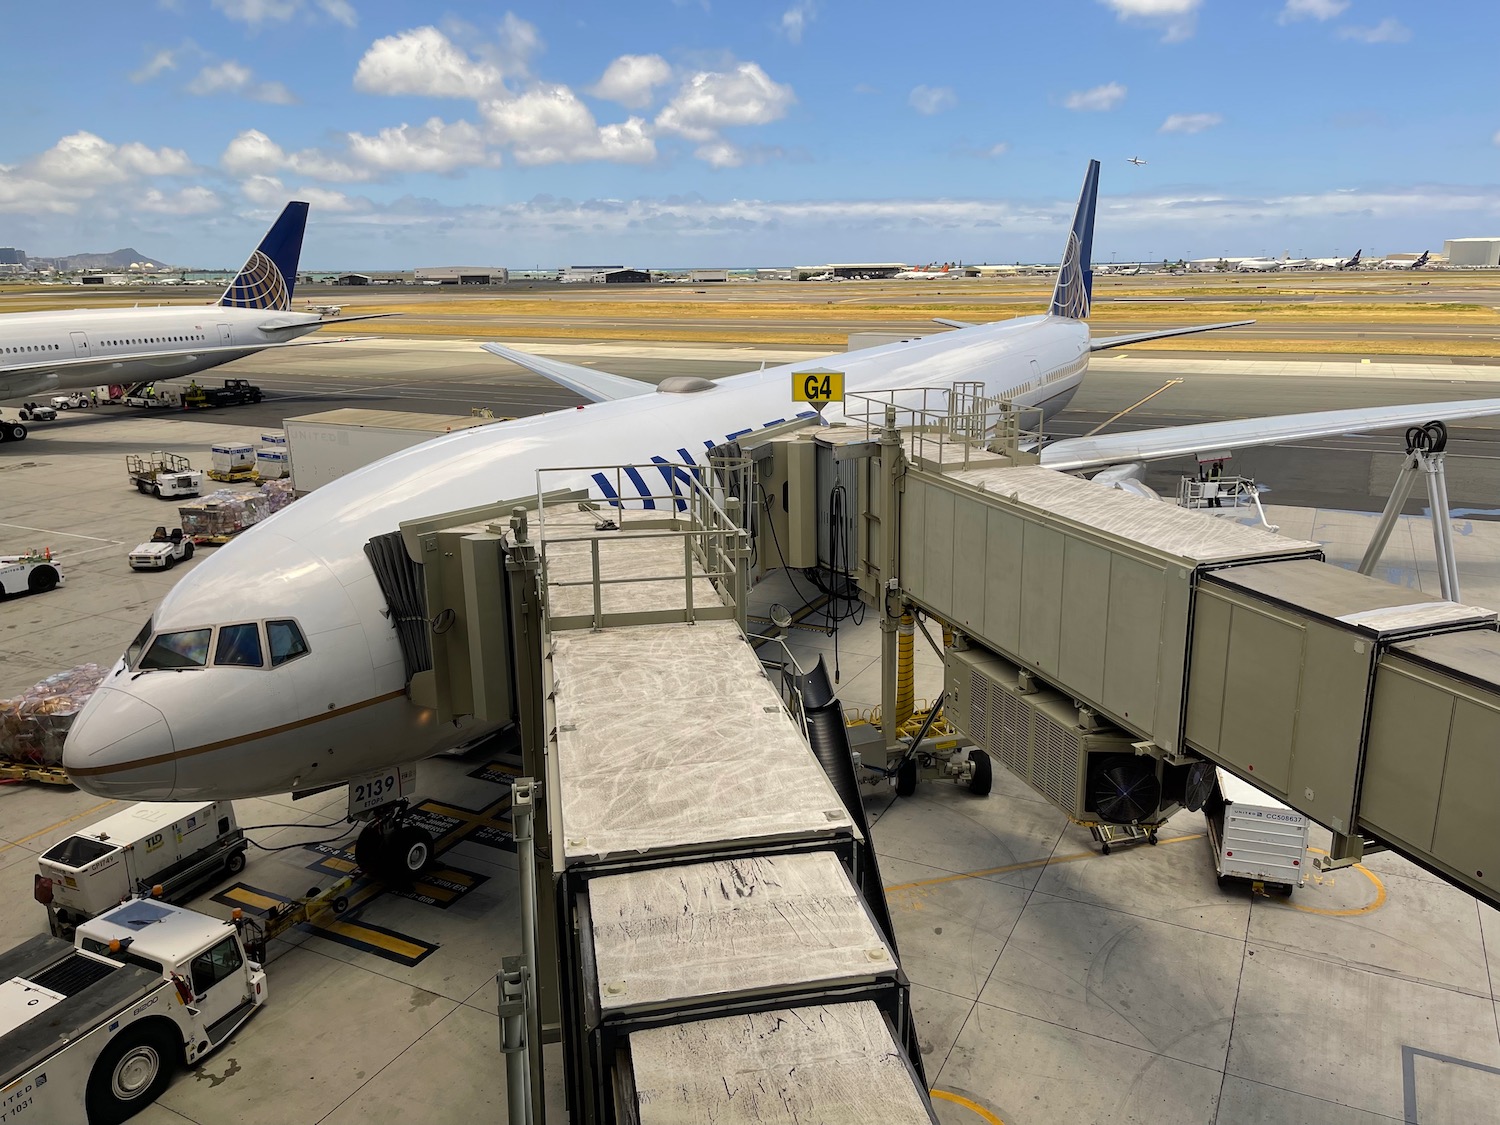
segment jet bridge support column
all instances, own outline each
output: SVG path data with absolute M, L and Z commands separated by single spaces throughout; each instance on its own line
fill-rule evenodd
M 901 462 L 903 457 L 901 433 L 897 427 L 895 406 L 887 405 L 878 439 L 881 460 L 880 563 L 880 624 L 882 640 L 881 727 L 887 759 L 900 750 L 899 735 L 897 671 L 899 659 L 899 633 L 902 608 L 900 602 L 898 516 Z

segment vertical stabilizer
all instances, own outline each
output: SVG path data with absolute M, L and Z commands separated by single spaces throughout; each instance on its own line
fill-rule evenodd
M 305 202 L 293 201 L 288 204 L 224 293 L 218 304 L 229 307 L 286 310 L 290 308 L 309 205 Z
M 1051 315 L 1080 320 L 1087 318 L 1090 312 L 1092 276 L 1091 257 L 1100 164 L 1098 160 L 1090 160 L 1067 243 L 1049 311 Z

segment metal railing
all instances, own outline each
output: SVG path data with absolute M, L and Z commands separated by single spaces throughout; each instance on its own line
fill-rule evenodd
M 548 626 L 554 630 L 710 620 L 735 620 L 744 628 L 748 575 L 749 541 L 743 500 L 725 490 L 724 482 L 754 489 L 754 463 L 748 458 L 715 458 L 711 466 L 664 463 L 538 469 L 537 541 Z M 550 506 L 542 501 L 549 478 L 591 476 L 602 473 L 613 475 L 613 495 L 604 500 Z M 665 582 L 680 584 L 680 597 L 667 606 L 605 608 L 606 588 Z M 677 539 L 681 549 L 638 553 L 670 569 L 641 571 L 606 578 L 605 561 L 611 552 L 625 553 L 624 544 L 663 543 Z M 555 593 L 572 588 L 589 588 L 591 596 L 588 613 L 559 613 Z M 564 560 L 580 547 L 588 551 L 587 577 L 572 577 Z M 708 580 L 717 597 L 706 605 L 695 583 Z M 649 475 L 662 477 L 662 491 L 649 491 L 642 485 Z M 595 525 L 582 532 L 578 528 L 580 511 Z
M 1041 408 L 1017 406 L 1011 399 L 984 395 L 985 383 L 978 381 L 957 381 L 948 386 L 912 387 L 847 395 L 843 414 L 850 422 L 864 425 L 870 438 L 892 418 L 907 438 L 912 457 L 930 467 L 967 467 L 980 450 L 1013 456 L 1040 447 L 1043 440 Z

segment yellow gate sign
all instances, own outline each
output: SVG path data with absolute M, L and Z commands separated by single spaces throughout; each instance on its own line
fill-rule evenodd
M 792 396 L 795 401 L 821 406 L 831 402 L 842 402 L 844 398 L 844 372 L 823 368 L 814 368 L 792 372 Z

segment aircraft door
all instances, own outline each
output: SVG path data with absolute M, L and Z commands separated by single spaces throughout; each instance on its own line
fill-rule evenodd
M 74 331 L 70 333 L 75 358 L 87 358 L 90 354 L 88 337 L 86 332 Z
M 228 346 L 232 344 L 232 333 L 230 324 L 220 323 L 218 326 L 219 330 L 221 346 Z

